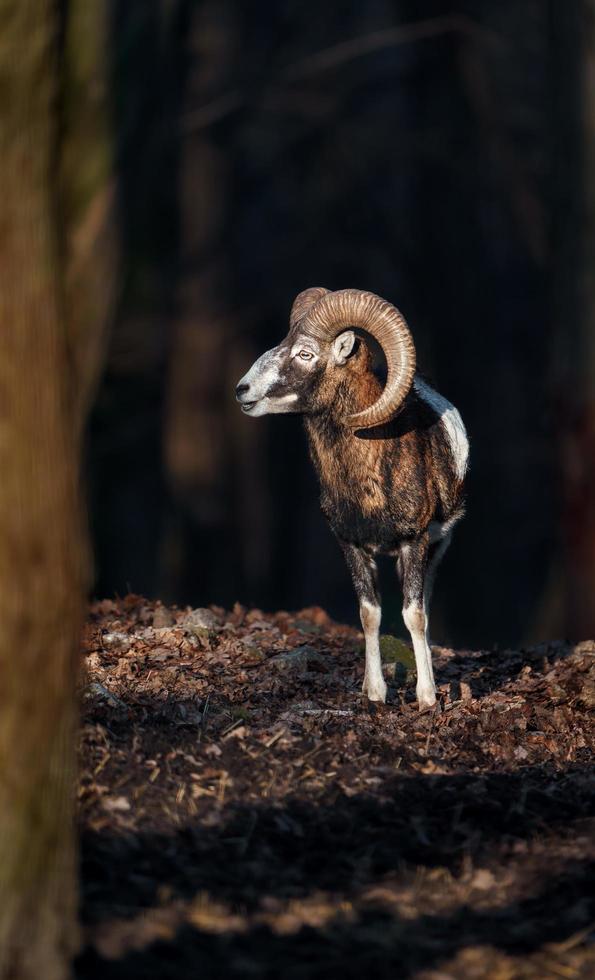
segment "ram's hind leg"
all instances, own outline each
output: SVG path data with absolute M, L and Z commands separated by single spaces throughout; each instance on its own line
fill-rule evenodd
M 425 597 L 428 568 L 428 542 L 426 537 L 402 545 L 399 554 L 398 568 L 402 580 L 403 594 L 403 618 L 412 640 L 416 664 L 417 676 L 416 694 L 420 709 L 433 706 L 436 701 L 436 694 L 430 646 L 428 640 L 428 618 Z
M 429 554 L 424 583 L 424 610 L 426 618 L 426 642 L 431 649 L 431 643 L 429 633 L 429 612 L 432 593 L 437 568 L 450 544 L 452 535 L 450 532 L 435 542 L 430 543 L 429 550 Z
M 362 691 L 370 701 L 386 702 L 387 687 L 382 672 L 379 638 L 379 630 L 381 619 L 380 600 L 377 585 L 377 571 L 375 561 L 363 551 L 351 545 L 343 544 L 343 551 L 351 573 L 359 604 L 360 617 L 365 638 L 365 671 Z

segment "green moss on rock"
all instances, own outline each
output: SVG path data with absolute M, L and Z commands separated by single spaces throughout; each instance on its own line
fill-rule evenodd
M 386 634 L 380 636 L 380 646 L 382 661 L 386 663 L 393 663 L 397 662 L 409 669 L 414 669 L 415 665 L 415 661 L 413 652 L 405 642 L 390 634 Z
M 387 680 L 391 680 L 400 685 L 404 685 L 415 673 L 415 660 L 413 652 L 405 642 L 390 634 L 380 636 L 380 648 L 384 675 Z

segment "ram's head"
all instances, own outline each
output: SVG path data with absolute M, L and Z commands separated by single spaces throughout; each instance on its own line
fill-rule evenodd
M 332 292 L 322 287 L 313 287 L 299 294 L 293 304 L 288 335 L 279 345 L 263 354 L 240 381 L 236 389 L 236 396 L 244 413 L 254 417 L 274 413 L 298 413 L 309 414 L 325 409 L 339 386 L 345 382 L 357 345 L 356 329 L 362 330 L 374 337 L 383 350 L 387 366 L 387 378 L 383 392 L 372 405 L 342 419 L 347 426 L 360 429 L 383 424 L 395 415 L 411 387 L 415 370 L 415 348 L 404 318 L 394 306 L 372 293 L 351 289 Z

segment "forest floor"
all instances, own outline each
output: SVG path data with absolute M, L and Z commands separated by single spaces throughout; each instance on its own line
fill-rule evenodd
M 82 893 L 85 945 L 75 967 L 78 980 L 229 978 L 423 978 L 431 980 L 595 977 L 595 643 L 553 643 L 516 651 L 474 652 L 434 648 L 440 702 L 434 712 L 417 712 L 408 647 L 396 641 L 383 643 L 394 676 L 387 706 L 372 706 L 359 695 L 363 671 L 362 634 L 332 622 L 320 608 L 270 615 L 237 607 L 233 611 L 168 609 L 133 596 L 94 604 L 86 627 L 79 802 L 82 833 Z

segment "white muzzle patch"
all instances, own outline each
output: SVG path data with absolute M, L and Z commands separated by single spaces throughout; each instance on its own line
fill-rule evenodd
M 279 414 L 291 411 L 290 406 L 297 401 L 298 395 L 294 393 L 278 396 L 272 396 L 268 394 L 273 386 L 281 380 L 281 367 L 284 360 L 287 355 L 278 348 L 274 348 L 262 354 L 239 382 L 236 391 L 236 397 L 244 413 L 252 417 L 257 417 L 268 414 Z

